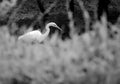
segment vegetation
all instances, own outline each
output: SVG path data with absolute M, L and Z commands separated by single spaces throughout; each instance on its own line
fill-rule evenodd
M 117 24 L 113 25 L 108 22 L 107 21 L 105 16 L 101 17 L 101 21 L 97 21 L 92 24 L 92 26 L 90 26 L 90 18 L 89 14 L 82 3 L 78 1 L 79 5 L 81 8 L 83 12 L 85 24 L 85 32 L 79 36 L 76 32 L 74 23 L 73 14 L 69 9 L 67 10 L 67 14 L 69 19 L 70 37 L 72 38 L 68 39 L 62 40 L 57 32 L 51 36 L 51 38 L 47 37 L 49 38 L 42 44 L 26 44 L 18 41 L 17 39 L 17 35 L 11 35 L 9 31 L 11 27 L 13 29 L 12 32 L 16 31 L 23 32 L 27 29 L 33 28 L 33 26 L 31 27 L 21 27 L 19 28 L 16 24 L 12 24 L 12 26 L 6 25 L 0 27 L 0 83 L 3 84 L 119 84 L 120 62 L 119 64 L 120 56 L 120 34 L 119 25 Z M 45 13 L 46 14 L 52 9 L 52 5 L 51 8 L 41 15 L 43 18 Z M 69 8 L 68 2 L 67 4 L 66 4 L 68 9 Z M 91 31 L 90 32 L 89 28 L 92 27 Z M 13 20 L 10 20 L 10 24 L 11 22 Z M 12 15 L 11 18 L 13 17 Z

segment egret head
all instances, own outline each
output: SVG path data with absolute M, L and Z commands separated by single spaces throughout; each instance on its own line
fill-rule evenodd
M 56 23 L 52 22 L 48 23 L 48 26 L 51 27 L 51 26 L 57 28 L 62 31 L 62 30 L 59 26 L 58 27 Z

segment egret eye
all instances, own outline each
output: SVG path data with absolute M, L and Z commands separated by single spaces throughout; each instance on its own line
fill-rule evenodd
M 58 26 L 56 26 L 58 25 L 54 23 L 50 23 L 53 24 L 49 27 L 53 28 L 51 27 L 59 29 L 61 31 L 63 30 Z

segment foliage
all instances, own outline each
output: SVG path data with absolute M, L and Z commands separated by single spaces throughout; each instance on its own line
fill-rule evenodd
M 7 1 L 8 0 L 3 0 L 0 4 L 0 16 L 4 16 L 4 14 L 6 14 L 9 10 L 10 12 L 10 9 L 16 5 L 17 0 L 13 0 Z
M 45 83 L 45 84 L 49 83 L 53 84 L 66 83 L 73 83 L 75 84 L 84 82 L 86 84 L 88 84 L 87 81 L 85 82 L 85 80 L 89 80 L 89 76 L 92 77 L 89 81 L 93 84 L 97 84 L 98 80 L 99 81 L 104 79 L 99 78 L 99 76 L 104 77 L 107 79 L 105 74 L 110 74 L 114 72 L 119 70 L 119 48 L 120 50 L 119 41 L 120 43 L 119 32 L 117 26 L 113 25 L 111 25 L 111 31 L 107 29 L 106 23 L 104 17 L 102 23 L 98 22 L 96 22 L 93 26 L 94 30 L 92 31 L 87 32 L 80 36 L 74 34 L 71 39 L 66 39 L 68 40 L 63 41 L 59 38 L 58 37 L 57 33 L 53 35 L 51 39 L 49 38 L 43 43 L 45 44 L 36 44 L 30 45 L 32 44 L 26 44 L 18 42 L 15 36 L 12 36 L 8 33 L 7 26 L 5 26 L 1 27 L 0 36 L 0 77 L 5 78 L 11 79 L 11 80 L 15 81 L 15 77 L 17 81 L 24 81 L 21 78 L 25 77 L 26 80 L 30 82 L 30 83 L 27 82 L 27 84 L 33 84 Z M 95 73 L 97 77 L 94 78 Z M 100 75 L 100 74 L 104 74 L 105 76 Z M 3 79 L 2 82 L 6 82 Z M 106 84 L 106 81 L 104 81 L 104 84 Z M 97 76 L 97 73 L 101 73 L 99 74 Z M 115 33 L 113 32 L 117 32 L 117 34 Z M 113 37 L 110 36 L 113 35 Z M 94 73 L 92 74 L 89 73 Z M 94 81 L 91 80 L 96 80 Z M 10 83 L 5 83 L 8 84 Z
M 61 38 L 60 40 L 58 33 L 55 33 L 51 38 L 47 38 L 47 40 L 40 44 L 28 44 L 20 42 L 17 40 L 17 36 L 14 36 L 10 35 L 9 30 L 9 26 L 5 25 L 0 28 L 0 83 L 5 84 L 17 84 L 15 83 L 22 84 L 114 84 L 112 83 L 117 84 L 118 81 L 119 83 L 119 73 L 120 65 L 119 60 L 120 52 L 120 32 L 119 27 L 116 23 L 116 25 L 109 24 L 106 20 L 105 16 L 101 17 L 101 21 L 97 21 L 93 23 L 91 32 L 89 29 L 90 27 L 90 18 L 88 13 L 84 7 L 84 5 L 78 1 L 79 5 L 81 8 L 83 12 L 83 17 L 84 17 L 86 32 L 80 35 L 79 35 L 75 33 L 74 28 L 75 26 L 72 12 L 70 11 L 68 6 L 67 13 L 69 21 L 69 25 L 71 38 L 69 39 L 65 39 L 64 42 Z M 49 13 L 52 8 L 53 8 L 55 4 L 53 3 L 42 15 L 43 18 L 44 14 Z M 19 27 L 17 25 L 13 24 L 12 28 L 12 32 L 16 31 Z M 28 29 L 27 27 L 21 27 L 20 34 L 26 29 Z M 38 20 L 42 18 L 38 17 Z M 33 29 L 32 26 L 29 29 Z M 14 15 L 10 17 L 12 18 Z

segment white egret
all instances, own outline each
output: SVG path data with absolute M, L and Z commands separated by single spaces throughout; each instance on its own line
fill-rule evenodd
M 18 37 L 18 40 L 21 41 L 28 43 L 40 43 L 44 41 L 47 37 L 49 34 L 50 30 L 50 26 L 53 27 L 60 29 L 58 30 L 63 30 L 61 28 L 56 25 L 56 23 L 52 22 L 51 22 L 49 23 L 45 26 L 46 31 L 44 31 L 46 32 L 42 34 L 40 30 L 35 30 L 24 34 Z

